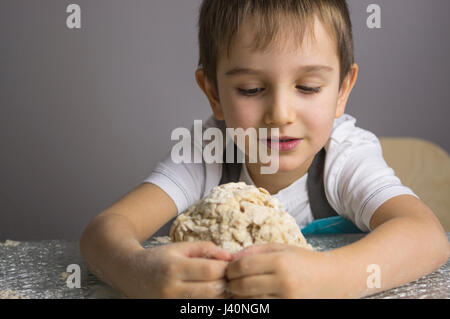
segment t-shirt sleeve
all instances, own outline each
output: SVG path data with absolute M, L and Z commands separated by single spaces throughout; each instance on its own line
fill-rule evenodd
M 186 210 L 190 206 L 209 192 L 212 187 L 216 186 L 219 182 L 221 171 L 221 165 L 216 163 L 209 164 L 204 161 L 197 162 L 193 159 L 202 159 L 203 149 L 208 144 L 207 140 L 200 143 L 194 139 L 194 125 L 190 131 L 192 140 L 191 143 L 191 161 L 187 163 L 183 162 L 177 164 L 172 158 L 172 149 L 161 162 L 157 163 L 151 173 L 143 182 L 153 183 L 159 187 L 169 195 L 175 203 L 179 214 Z M 221 125 L 211 116 L 202 126 L 202 134 L 206 129 Z
M 175 203 L 179 214 L 185 210 L 197 200 L 201 198 L 204 184 L 204 168 L 202 164 L 196 163 L 173 163 L 170 152 L 164 160 L 157 164 L 150 175 L 142 182 L 147 183 L 152 183 L 158 186 L 170 196 Z
M 353 120 L 339 128 L 330 141 L 325 166 L 325 183 L 326 194 L 332 207 L 341 215 L 349 219 L 360 229 L 366 232 L 370 231 L 370 220 L 377 209 L 386 201 L 396 196 L 407 194 L 418 197 L 410 188 L 402 184 L 392 168 L 388 166 L 382 155 L 382 149 L 378 139 L 373 133 L 354 126 Z

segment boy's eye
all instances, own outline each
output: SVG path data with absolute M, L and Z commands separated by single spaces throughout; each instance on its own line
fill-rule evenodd
M 265 90 L 264 88 L 257 88 L 245 90 L 245 89 L 238 88 L 238 93 L 244 96 L 254 96 L 261 92 Z M 302 86 L 297 86 L 297 88 L 304 92 L 302 93 L 309 94 L 315 94 L 320 92 L 321 88 L 322 87 L 315 87 L 317 88 L 312 87 Z
M 315 94 L 320 92 L 321 88 L 322 87 L 315 87 L 317 88 L 302 86 L 297 86 L 297 88 L 298 88 L 302 91 L 303 91 L 307 94 Z
M 260 92 L 261 92 L 265 89 L 263 88 L 256 88 L 247 90 L 239 88 L 237 89 L 239 93 L 240 94 L 246 96 L 253 96 Z

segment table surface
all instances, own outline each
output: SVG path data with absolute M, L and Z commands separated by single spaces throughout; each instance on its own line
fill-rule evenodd
M 60 240 L 45 240 L 47 241 L 19 242 L 14 245 L 7 245 L 0 243 L 0 298 L 21 298 L 46 299 L 63 298 L 67 299 L 78 298 L 82 299 L 89 298 L 122 298 L 121 294 L 99 280 L 89 272 L 80 254 L 79 243 Z M 432 273 L 400 287 L 365 297 L 369 299 L 404 298 L 410 299 L 425 298 L 450 298 L 450 258 L 446 264 Z M 359 239 L 365 235 L 357 234 L 344 234 L 340 235 L 319 235 L 305 236 L 317 251 L 325 251 L 347 245 Z M 69 288 L 67 282 L 69 273 L 66 272 L 68 266 L 74 264 L 79 265 L 81 275 L 80 288 Z M 144 247 L 148 248 L 159 244 L 149 240 L 143 243 Z M 446 235 L 450 240 L 450 232 Z

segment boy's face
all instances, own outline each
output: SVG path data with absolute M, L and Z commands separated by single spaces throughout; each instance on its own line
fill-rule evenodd
M 217 119 L 225 121 L 228 128 L 267 128 L 270 136 L 270 128 L 279 128 L 279 135 L 302 139 L 299 145 L 288 151 L 279 150 L 279 172 L 291 172 L 295 170 L 306 172 L 314 156 L 328 141 L 333 125 L 334 119 L 341 116 L 344 112 L 348 96 L 356 80 L 357 66 L 353 65 L 353 75 L 347 78 L 339 92 L 339 64 L 335 41 L 330 38 L 316 18 L 315 27 L 315 42 L 305 35 L 303 45 L 298 49 L 291 45 L 295 40 L 289 36 L 285 46 L 271 48 L 265 52 L 253 52 L 249 48 L 252 39 L 251 24 L 244 24 L 235 39 L 231 48 L 229 59 L 224 53 L 218 63 L 217 72 L 218 97 L 210 90 L 211 86 L 202 87 L 207 95 Z M 258 72 L 232 71 L 243 68 L 259 71 Z M 323 66 L 323 68 L 308 70 L 310 65 Z M 320 88 L 318 94 L 310 90 Z

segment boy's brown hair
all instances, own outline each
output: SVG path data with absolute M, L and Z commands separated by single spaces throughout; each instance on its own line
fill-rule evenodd
M 205 75 L 218 93 L 217 80 L 217 66 L 221 52 L 226 52 L 229 58 L 231 44 L 234 36 L 239 30 L 240 25 L 249 18 L 253 18 L 255 34 L 252 50 L 264 50 L 275 41 L 281 40 L 283 30 L 280 22 L 287 22 L 298 39 L 297 45 L 300 46 L 306 33 L 314 39 L 314 17 L 318 17 L 332 38 L 336 41 L 338 58 L 340 63 L 340 76 L 339 89 L 354 62 L 352 26 L 349 13 L 348 6 L 345 0 L 203 0 L 200 9 L 198 25 L 199 59 L 198 67 L 204 69 Z

